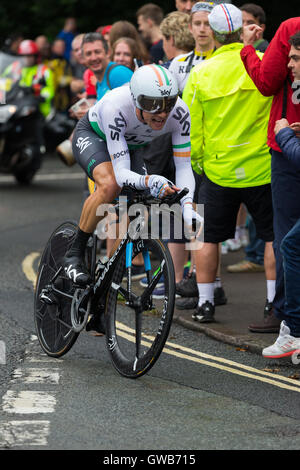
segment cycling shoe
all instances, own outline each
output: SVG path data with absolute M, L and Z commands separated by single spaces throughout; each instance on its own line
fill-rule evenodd
M 84 261 L 80 257 L 76 256 L 71 256 L 69 257 L 66 255 L 63 260 L 63 265 L 64 271 L 67 277 L 76 284 L 84 287 L 88 284 L 92 282 L 91 276 L 86 267 Z

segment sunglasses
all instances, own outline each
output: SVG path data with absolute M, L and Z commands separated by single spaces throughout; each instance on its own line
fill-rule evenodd
M 137 100 L 142 110 L 153 114 L 157 114 L 163 112 L 170 113 L 174 107 L 177 101 L 178 95 L 170 97 L 155 98 L 146 96 L 144 95 L 140 95 Z

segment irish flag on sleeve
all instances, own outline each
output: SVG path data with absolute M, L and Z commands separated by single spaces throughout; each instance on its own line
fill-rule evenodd
M 186 142 L 178 145 L 173 145 L 173 153 L 174 157 L 181 157 L 190 158 L 191 154 L 191 144 L 190 142 Z

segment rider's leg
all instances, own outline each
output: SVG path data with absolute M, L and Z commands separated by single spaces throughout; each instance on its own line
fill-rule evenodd
M 68 276 L 75 282 L 79 284 L 86 285 L 90 280 L 90 275 L 85 265 L 84 258 L 87 241 L 94 231 L 98 223 L 103 216 L 97 216 L 97 209 L 102 204 L 110 203 L 118 196 L 120 189 L 116 182 L 113 169 L 111 162 L 103 162 L 95 167 L 93 173 L 93 178 L 96 184 L 96 190 L 85 200 L 80 219 L 78 230 L 71 248 L 67 251 L 64 261 L 65 270 Z
M 86 233 L 92 233 L 103 216 L 97 216 L 96 214 L 98 207 L 102 204 L 106 204 L 110 203 L 118 196 L 121 189 L 116 182 L 113 168 L 111 162 L 103 162 L 95 167 L 93 174 L 93 178 L 96 184 L 96 189 L 85 201 L 82 211 L 79 223 L 79 228 Z

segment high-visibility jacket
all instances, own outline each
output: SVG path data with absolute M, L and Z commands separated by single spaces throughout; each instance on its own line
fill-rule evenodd
M 219 185 L 229 187 L 251 187 L 270 183 L 271 171 L 270 153 L 267 144 L 267 131 L 269 115 L 272 100 L 261 95 L 245 70 L 240 54 L 243 45 L 238 42 L 218 48 L 210 59 L 193 68 L 183 94 L 183 98 L 190 108 L 191 118 L 191 137 L 192 165 L 195 171 L 199 173 L 203 171 L 210 180 Z
M 43 97 L 45 101 L 40 104 L 40 110 L 45 117 L 49 114 L 52 108 L 52 102 L 54 97 L 55 91 L 55 87 L 53 77 L 53 73 L 51 69 L 45 65 L 41 64 L 37 64 L 30 67 L 23 67 L 21 72 L 20 85 L 24 86 L 33 87 L 34 90 L 37 89 L 37 94 Z

